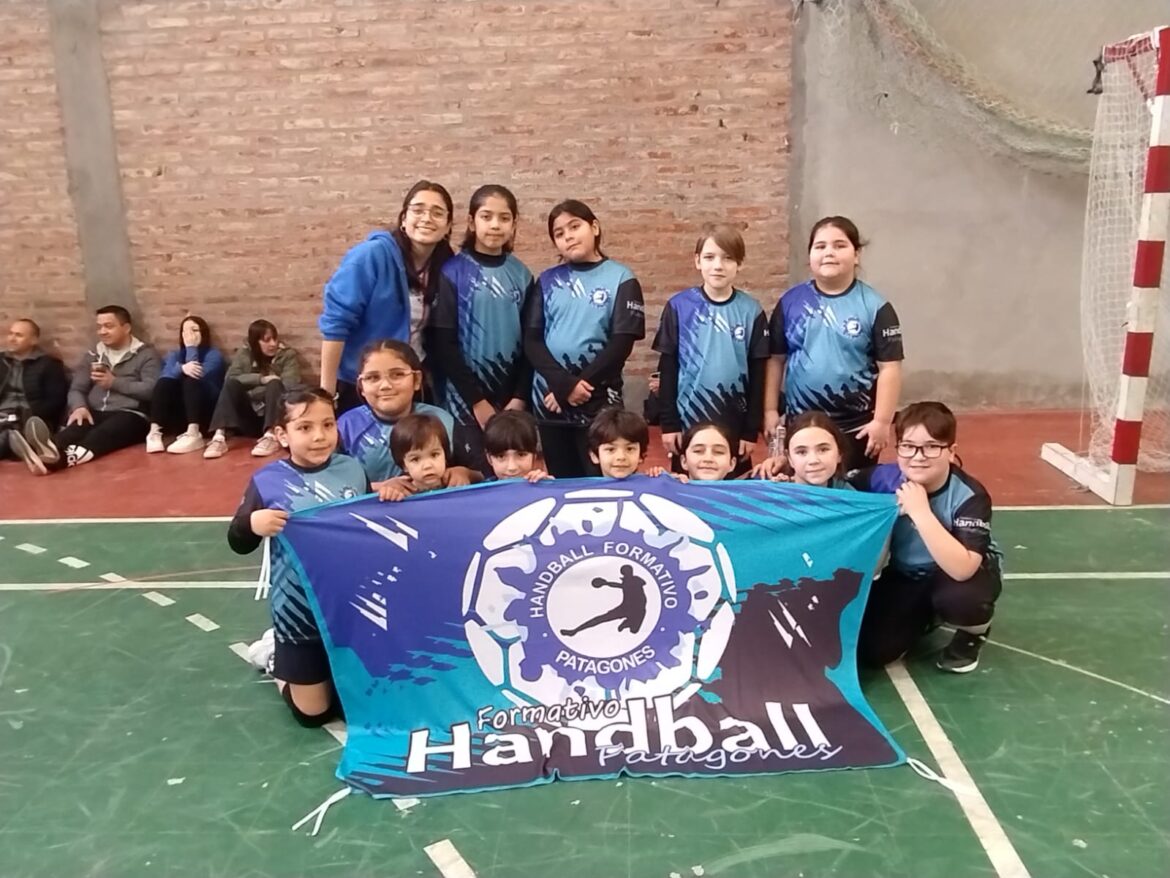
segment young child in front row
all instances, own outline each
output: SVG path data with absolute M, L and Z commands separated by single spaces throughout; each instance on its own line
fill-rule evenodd
M 338 435 L 333 399 L 326 391 L 316 388 L 286 393 L 273 432 L 278 443 L 289 452 L 287 458 L 271 463 L 254 473 L 228 529 L 228 543 L 235 553 L 248 554 L 259 548 L 264 538 L 279 535 L 292 512 L 340 499 L 359 496 L 369 491 L 369 483 L 361 465 L 353 458 L 337 453 Z M 254 664 L 272 674 L 296 721 L 304 727 L 318 727 L 340 715 L 340 704 L 333 684 L 327 655 L 304 588 L 278 543 L 272 543 L 270 603 L 273 629 L 248 650 Z
M 917 402 L 899 412 L 894 423 L 898 461 L 860 472 L 853 480 L 858 489 L 896 493 L 901 514 L 893 530 L 889 565 L 873 587 L 863 619 L 858 649 L 859 662 L 880 667 L 902 656 L 937 620 L 956 629 L 936 663 L 941 670 L 962 674 L 977 668 L 980 650 L 988 635 L 996 601 L 1002 589 L 1001 554 L 991 534 L 992 500 L 983 486 L 956 464 L 957 421 L 948 407 L 939 402 Z
M 649 449 L 649 429 L 644 419 L 636 413 L 615 406 L 601 411 L 587 427 L 587 442 L 590 459 L 601 471 L 603 478 L 623 479 L 636 474 Z M 652 470 L 651 475 L 658 475 L 664 471 L 659 467 Z
M 405 484 L 398 485 L 398 479 L 384 485 L 383 494 L 387 499 L 400 500 L 412 495 L 430 492 L 451 486 L 447 477 L 451 450 L 449 436 L 445 424 L 432 414 L 409 414 L 399 420 L 390 436 L 389 447 L 394 463 L 405 473 Z M 483 482 L 483 475 L 475 470 L 469 470 L 469 484 Z
M 497 480 L 524 478 L 531 482 L 552 478 L 544 470 L 537 467 L 536 462 L 539 451 L 539 436 L 536 421 L 528 412 L 505 410 L 494 415 L 488 420 L 483 432 L 483 443 L 486 458 Z

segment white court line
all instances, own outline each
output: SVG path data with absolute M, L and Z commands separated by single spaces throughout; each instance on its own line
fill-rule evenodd
M 323 730 L 329 734 L 341 745 L 345 746 L 348 737 L 347 726 L 343 720 L 333 720 L 323 726 Z M 420 803 L 419 798 L 409 797 L 393 798 L 392 800 L 397 809 L 401 811 L 406 811 Z M 229 649 L 241 659 L 253 667 L 248 655 L 248 645 L 242 642 L 237 642 L 229 645 Z M 263 678 L 272 683 L 276 683 L 273 679 L 267 675 Z
M 999 878 L 1030 878 L 1030 874 L 963 763 L 904 664 L 900 660 L 887 666 L 886 671 L 939 766 L 943 776 L 961 787 L 953 791 L 968 821 L 989 858 Z
M 439 870 L 443 878 L 475 878 L 475 873 L 455 848 L 449 839 L 444 839 L 440 841 L 424 847 L 424 851 Z
M 82 569 L 90 566 L 89 562 L 87 562 L 72 556 L 67 556 L 57 559 L 57 562 L 65 566 L 75 569 Z
M 154 591 L 150 591 L 142 593 L 142 597 L 162 607 L 173 605 L 175 601 L 169 597 Z
M 1036 653 L 989 638 L 986 642 L 995 646 L 1009 650 L 1094 679 L 1151 699 L 1170 706 L 1170 699 L 1141 689 L 1068 663 L 1062 660 L 1049 657 Z
M 109 572 L 99 576 L 100 579 L 110 583 L 127 582 L 126 578 L 114 572 Z
M 1143 572 L 1121 571 L 1082 571 L 1080 572 L 1044 572 L 1022 573 L 1007 573 L 1002 577 L 1006 580 L 1087 580 L 1104 579 L 1127 580 L 1155 580 L 1170 579 L 1170 571 L 1151 571 Z
M 37 555 L 45 553 L 48 550 L 40 546 L 29 543 L 21 543 L 23 544 L 18 544 L 13 548 L 30 554 Z
M 195 613 L 184 617 L 187 621 L 206 632 L 218 630 L 221 627 L 216 623 L 200 613 Z
M 255 582 L 229 581 L 170 581 L 154 580 L 145 582 L 126 580 L 108 582 L 42 582 L 0 583 L 0 591 L 90 591 L 148 589 L 184 590 L 247 589 L 255 589 Z
M 1098 505 L 1007 505 L 1003 506 L 995 505 L 993 511 L 1013 512 L 1018 511 L 1103 511 L 1126 510 L 1147 510 L 1170 509 L 1170 504 L 1138 504 L 1126 506 Z

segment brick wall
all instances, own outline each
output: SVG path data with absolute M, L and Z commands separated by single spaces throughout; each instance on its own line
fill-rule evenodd
M 86 340 L 91 321 L 86 310 L 76 227 L 68 194 L 60 115 L 55 91 L 53 63 L 45 2 L 0 2 L 0 328 L 6 333 L 9 321 L 19 316 L 31 316 L 43 326 L 47 347 L 59 341 L 62 353 L 73 355 Z
M 347 247 L 395 216 L 404 191 L 419 176 L 439 180 L 451 190 L 461 214 L 472 189 L 483 182 L 503 182 L 518 194 L 523 221 L 517 251 L 535 273 L 556 259 L 543 227 L 548 208 L 565 196 L 589 201 L 602 220 L 608 253 L 633 267 L 649 295 L 652 334 L 664 298 L 695 278 L 690 250 L 699 223 L 724 218 L 745 225 L 749 256 L 742 281 L 771 305 L 783 283 L 787 262 L 786 186 L 790 40 L 790 4 L 773 0 L 592 0 L 534 3 L 434 0 L 409 5 L 373 0 L 181 0 L 147 4 L 107 4 L 102 17 L 103 49 L 109 74 L 138 296 L 150 333 L 170 346 L 181 315 L 192 309 L 208 318 L 225 348 L 237 345 L 250 318 L 267 316 L 315 363 L 320 289 Z M 19 240 L 1 237 L 3 263 L 23 275 L 51 256 L 60 275 L 72 281 L 55 295 L 80 299 L 74 240 L 61 253 L 49 243 L 72 229 L 60 166 L 59 147 L 50 136 L 37 153 L 44 205 Z M 28 111 L 39 121 L 57 112 L 50 82 Z M 30 58 L 47 61 L 47 34 L 23 36 Z M 25 81 L 4 78 L 0 71 L 0 105 L 9 107 Z M 0 180 L 22 193 L 30 184 L 6 161 Z M 645 372 L 652 358 L 644 343 L 630 366 Z M 43 5 L 20 0 L 23 13 Z

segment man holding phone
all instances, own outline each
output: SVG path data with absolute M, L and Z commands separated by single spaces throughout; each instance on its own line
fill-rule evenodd
M 26 422 L 21 442 L 13 442 L 13 448 L 35 474 L 43 474 L 56 469 L 84 464 L 118 449 L 142 443 L 149 429 L 148 409 L 153 391 L 161 371 L 161 360 L 154 348 L 134 337 L 131 316 L 126 309 L 116 305 L 99 308 L 96 313 L 96 331 L 99 341 L 94 351 L 87 352 L 75 370 L 68 397 L 69 414 L 65 427 L 54 437 L 45 421 L 35 417 Z

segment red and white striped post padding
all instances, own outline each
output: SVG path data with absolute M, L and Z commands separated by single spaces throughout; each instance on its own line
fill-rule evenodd
M 1152 105 L 1150 144 L 1148 152 L 1134 266 L 1133 287 L 1128 309 L 1119 398 L 1111 454 L 1120 502 L 1129 503 L 1136 477 L 1145 397 L 1153 346 L 1153 335 L 1158 309 L 1170 225 L 1170 27 L 1163 27 L 1149 35 L 1106 48 L 1104 62 L 1121 60 L 1143 52 L 1156 51 L 1158 59 L 1154 93 L 1149 97 Z

